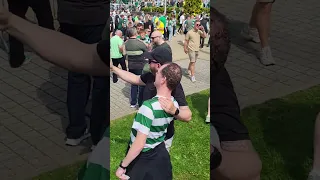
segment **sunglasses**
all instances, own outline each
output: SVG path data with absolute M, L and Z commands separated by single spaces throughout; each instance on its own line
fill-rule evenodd
M 160 63 L 155 60 L 152 60 L 150 59 L 148 60 L 149 64 L 154 63 Z
M 161 36 L 154 36 L 156 37 L 151 37 L 151 39 L 154 39 Z
M 196 26 L 200 26 L 200 24 L 196 24 Z

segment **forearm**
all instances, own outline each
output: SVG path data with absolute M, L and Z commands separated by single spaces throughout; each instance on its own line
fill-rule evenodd
M 191 120 L 192 114 L 191 110 L 187 107 L 183 108 L 184 107 L 180 107 L 179 112 L 179 114 L 175 116 L 175 118 L 182 121 L 189 122 Z
M 108 67 L 100 60 L 96 52 L 96 45 L 90 45 L 82 43 L 79 41 L 61 33 L 38 26 L 27 21 L 14 15 L 12 15 L 9 21 L 9 26 L 7 32 L 21 41 L 25 44 L 29 46 L 41 57 L 45 60 L 54 64 L 72 71 L 86 73 L 94 75 L 109 75 Z
M 123 160 L 122 162 L 122 166 L 123 166 L 127 167 L 141 152 L 144 146 L 144 144 L 140 143 L 139 143 L 136 141 L 134 141 L 128 152 L 126 156 Z
M 140 80 L 140 76 L 136 75 L 132 73 L 121 69 L 117 67 L 113 66 L 113 71 L 118 77 L 127 82 L 134 85 L 146 85 Z
M 189 49 L 188 48 L 188 42 L 189 41 L 185 40 L 184 47 L 185 50 Z

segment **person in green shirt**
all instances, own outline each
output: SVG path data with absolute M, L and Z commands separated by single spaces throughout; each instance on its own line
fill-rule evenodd
M 167 19 L 169 20 L 168 23 L 168 33 L 169 35 L 168 40 L 171 41 L 172 40 L 173 32 L 173 25 L 174 21 L 173 23 L 174 15 L 173 15 L 169 18 L 171 19 Z
M 125 61 L 125 56 L 123 56 L 124 50 L 123 42 L 122 37 L 122 32 L 121 30 L 117 30 L 115 33 L 115 37 L 114 35 L 110 40 L 110 56 L 112 60 L 114 66 L 118 67 L 119 63 L 120 64 L 122 69 L 124 70 L 128 70 L 127 69 Z M 113 81 L 115 84 L 118 80 L 118 78 L 116 74 L 113 74 Z
M 139 36 L 138 34 L 137 39 L 139 39 L 148 45 L 150 44 L 150 39 L 148 35 L 147 34 L 146 30 L 143 29 L 139 31 Z
M 163 23 L 164 27 L 164 39 L 168 39 L 167 30 L 168 32 L 167 27 L 167 19 L 165 14 L 163 14 L 163 15 L 159 17 L 159 21 L 161 21 Z

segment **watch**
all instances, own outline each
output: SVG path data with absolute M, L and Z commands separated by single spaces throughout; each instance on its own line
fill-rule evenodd
M 180 112 L 178 108 L 177 108 L 174 115 L 177 116 L 179 113 Z
M 124 169 L 128 168 L 123 166 L 122 167 L 122 162 L 124 161 L 121 161 L 119 165 L 120 168 Z

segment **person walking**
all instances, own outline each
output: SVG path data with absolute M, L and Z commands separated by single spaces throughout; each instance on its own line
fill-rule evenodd
M 124 46 L 122 36 L 122 31 L 120 30 L 116 30 L 115 35 L 110 40 L 111 49 L 110 50 L 110 55 L 114 66 L 118 67 L 119 63 L 123 70 L 127 70 L 125 59 L 125 57 L 123 54 L 125 50 L 124 51 Z M 118 80 L 118 78 L 116 74 L 113 74 L 113 81 L 115 84 Z
M 38 21 L 39 26 L 49 29 L 54 30 L 54 25 L 52 12 L 50 2 L 49 0 L 8 0 L 8 7 L 10 12 L 24 19 L 29 7 L 31 7 L 33 11 L 34 11 Z M 15 68 L 22 66 L 26 59 L 30 60 L 30 58 L 25 56 L 23 43 L 14 37 L 10 35 L 9 36 L 9 61 L 10 67 Z
M 173 15 L 172 18 L 171 16 L 168 22 L 168 32 L 169 36 L 168 41 L 170 42 L 172 39 L 173 33 L 174 35 L 173 29 L 173 25 L 174 21 L 173 23 L 174 17 Z
M 185 19 L 185 16 L 183 12 L 182 13 L 179 18 L 179 22 L 180 26 L 177 32 L 177 33 L 182 34 L 183 32 L 183 27 Z
M 203 26 L 201 26 L 200 21 L 197 20 L 195 23 L 194 28 L 189 31 L 188 32 L 186 35 L 184 45 L 184 52 L 189 55 L 190 62 L 189 63 L 188 69 L 188 73 L 192 82 L 194 82 L 196 81 L 195 74 L 195 64 L 198 58 L 199 52 L 200 37 L 205 38 L 206 38 L 206 33 Z
M 269 43 L 269 39 L 271 19 L 271 12 L 272 6 L 275 1 L 276 0 L 257 0 L 253 8 L 252 13 L 249 24 L 249 26 L 243 29 L 241 33 L 247 39 L 252 41 L 256 43 L 260 43 L 261 44 L 261 48 L 259 58 L 262 64 L 266 66 L 274 65 L 275 61 L 272 55 L 271 49 Z
M 107 115 L 105 112 L 108 107 L 109 101 L 109 78 L 104 76 L 91 76 L 87 74 L 72 71 L 68 71 L 67 105 L 68 109 L 69 124 L 66 130 L 67 138 L 65 143 L 68 145 L 73 146 L 79 145 L 83 140 L 91 136 L 93 147 L 94 148 L 101 139 L 106 128 L 105 120 L 107 119 Z M 58 3 L 58 18 L 60 25 L 61 33 L 77 39 L 83 43 L 94 44 L 101 41 L 103 31 L 108 21 L 109 16 L 105 13 L 109 10 L 109 5 L 106 1 L 102 0 L 93 1 L 89 0 L 85 0 L 85 5 L 82 1 L 66 0 L 60 0 Z M 86 110 L 86 106 L 88 102 L 91 89 L 91 82 L 93 78 L 92 99 L 92 104 L 90 120 L 90 128 L 88 131 L 85 118 Z
M 206 15 L 203 15 L 203 16 L 200 21 L 201 26 L 204 27 L 204 31 L 205 31 L 207 35 L 208 33 L 208 26 L 209 20 Z M 200 38 L 200 48 L 203 48 L 204 46 L 204 44 L 205 38 L 201 37 Z

